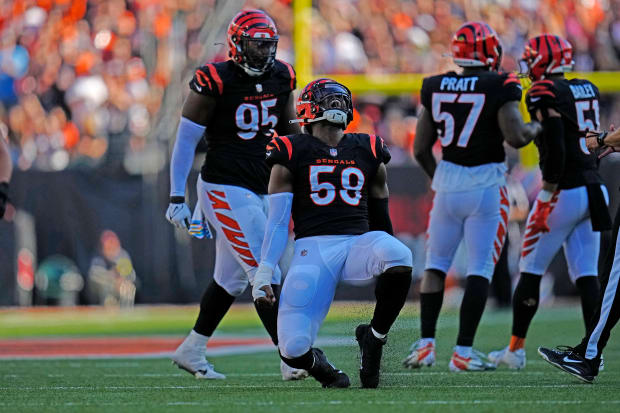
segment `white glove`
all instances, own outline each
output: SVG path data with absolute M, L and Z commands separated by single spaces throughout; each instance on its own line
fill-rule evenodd
M 195 206 L 191 221 L 191 225 L 188 229 L 189 234 L 194 237 L 200 239 L 206 238 L 211 239 L 213 238 L 203 213 L 199 201 Z
M 177 228 L 183 228 L 187 229 L 189 228 L 192 215 L 188 207 L 185 203 L 170 203 L 165 215 L 167 220 Z
M 258 267 L 254 275 L 252 282 L 252 295 L 254 300 L 266 297 L 270 302 L 272 297 L 267 297 L 267 293 L 260 288 L 267 286 L 271 288 L 271 284 L 273 276 L 274 270 L 265 264 L 261 263 Z

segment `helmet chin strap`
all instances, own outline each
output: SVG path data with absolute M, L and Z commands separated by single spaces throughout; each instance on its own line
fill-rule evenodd
M 347 126 L 347 115 L 344 111 L 336 109 L 331 109 L 324 111 L 322 116 L 312 119 L 297 119 L 289 120 L 289 124 L 306 122 L 307 123 L 312 123 L 320 121 L 325 120 L 331 123 L 340 124 Z

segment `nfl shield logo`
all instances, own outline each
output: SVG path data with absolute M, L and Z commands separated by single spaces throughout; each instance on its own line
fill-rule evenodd
M 263 89 L 262 84 L 256 84 L 256 89 L 258 93 L 262 93 Z
M 336 157 L 338 154 L 337 149 L 333 148 L 330 148 L 330 154 L 332 157 Z

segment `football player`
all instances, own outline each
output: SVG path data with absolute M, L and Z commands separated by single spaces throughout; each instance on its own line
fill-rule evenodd
M 513 369 L 525 368 L 526 358 L 524 346 L 527 332 L 538 306 L 541 279 L 558 250 L 563 246 L 571 280 L 575 283 L 581 299 L 584 322 L 587 326 L 595 311 L 599 296 L 598 263 L 600 244 L 600 231 L 611 228 L 611 220 L 607 209 L 608 193 L 597 170 L 597 157 L 586 148 L 586 131 L 599 129 L 599 93 L 597 87 L 587 80 L 565 78 L 563 74 L 573 68 L 572 48 L 569 42 L 558 36 L 546 34 L 529 39 L 522 57 L 528 68 L 528 73 L 533 82 L 526 96 L 527 107 L 533 119 L 537 119 L 543 124 L 543 132 L 535 141 L 539 151 L 543 184 L 527 220 L 520 262 L 521 275 L 513 296 L 513 316 L 512 335 L 508 347 L 489 353 L 489 359 L 496 364 L 503 364 Z
M 307 133 L 275 138 L 267 147 L 267 161 L 272 167 L 269 185 L 269 215 L 259 268 L 254 278 L 252 294 L 260 305 L 275 305 L 276 298 L 270 283 L 286 244 L 289 221 L 292 213 L 296 241 L 293 259 L 279 299 L 278 331 L 279 349 L 282 360 L 292 367 L 305 370 L 325 387 L 348 387 L 350 383 L 347 375 L 329 363 L 324 353 L 313 345 L 320 327 L 332 302 L 337 284 L 341 281 L 376 279 L 375 295 L 377 300 L 373 318 L 369 324 L 360 324 L 354 332 L 361 351 L 360 377 L 363 388 L 376 388 L 379 383 L 379 371 L 382 349 L 386 342 L 388 332 L 404 304 L 411 282 L 412 258 L 411 251 L 394 237 L 388 210 L 388 193 L 385 164 L 390 160 L 390 155 L 381 138 L 371 134 L 343 133 L 353 116 L 351 94 L 346 87 L 330 79 L 319 79 L 309 83 L 300 94 L 297 103 L 297 116 Z
M 516 75 L 498 73 L 502 55 L 502 49 L 498 36 L 485 22 L 468 22 L 459 28 L 450 42 L 454 63 L 463 68 L 461 73 L 450 72 L 424 79 L 421 92 L 422 109 L 419 118 L 414 146 L 415 157 L 432 180 L 432 189 L 436 192 L 428 226 L 426 253 L 426 267 L 421 284 L 421 338 L 412 345 L 411 353 L 404 361 L 405 367 L 416 368 L 435 365 L 435 330 L 443 299 L 445 278 L 459 243 L 464 240 L 467 252 L 467 280 L 460 311 L 460 324 L 455 348 L 449 364 L 450 371 L 479 371 L 495 368 L 481 353 L 472 349 L 475 334 L 487 300 L 490 280 L 501 252 L 506 234 L 509 204 L 505 176 L 506 171 L 504 141 L 516 148 L 526 145 L 542 130 L 538 122 L 524 123 L 518 108 L 522 94 L 520 82 Z M 438 138 L 441 143 L 443 158 L 437 166 L 431 148 Z
M 610 248 L 607 252 L 603 272 L 601 276 L 601 288 L 603 292 L 600 297 L 593 317 L 590 321 L 588 330 L 580 344 L 574 347 L 568 347 L 553 349 L 539 347 L 538 352 L 549 363 L 582 380 L 589 383 L 593 382 L 600 370 L 602 353 L 609 339 L 611 331 L 617 323 L 620 316 L 620 299 L 618 295 L 618 285 L 620 278 L 620 244 L 618 240 L 618 229 L 620 225 L 620 208 L 618 208 L 614 222 L 613 235 L 615 242 L 615 248 Z M 591 150 L 605 148 L 600 157 L 620 150 L 620 129 L 612 133 L 590 133 L 586 140 L 586 146 Z
M 228 28 L 229 61 L 204 65 L 197 69 L 189 85 L 191 90 L 185 102 L 172 155 L 170 177 L 171 182 L 170 203 L 165 217 L 178 228 L 188 228 L 193 215 L 185 203 L 186 181 L 193 162 L 196 145 L 202 137 L 206 138 L 208 148 L 198 185 L 202 211 L 216 232 L 216 260 L 213 278 L 201 299 L 200 310 L 195 326 L 173 355 L 173 361 L 179 366 L 199 378 L 224 379 L 205 358 L 206 343 L 237 296 L 243 293 L 257 269 L 266 221 L 266 202 L 265 198 L 270 171 L 265 159 L 265 146 L 277 132 L 283 134 L 299 132 L 299 126 L 287 122 L 295 117 L 293 90 L 297 87 L 295 73 L 291 65 L 275 59 L 278 37 L 276 26 L 267 14 L 259 10 L 247 10 L 237 13 Z M 277 309 L 264 307 L 256 310 L 273 341 L 277 346 Z M 282 362 L 284 379 L 300 378 L 305 373 L 293 371 Z M 276 267 L 271 281 L 277 293 L 282 272 Z
M 0 220 L 4 216 L 6 205 L 8 198 L 9 181 L 12 173 L 12 162 L 9 151 L 8 142 L 6 135 L 6 125 L 0 125 L 2 135 L 0 135 Z

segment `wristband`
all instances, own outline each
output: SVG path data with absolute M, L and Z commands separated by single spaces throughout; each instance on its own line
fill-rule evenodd
M 170 203 L 174 204 L 178 204 L 185 203 L 185 197 L 181 196 L 171 196 L 170 199 Z
M 596 135 L 598 136 L 596 138 L 598 146 L 601 147 L 605 146 L 605 145 L 604 141 L 608 134 L 607 130 L 603 132 Z

